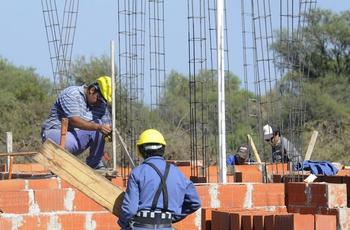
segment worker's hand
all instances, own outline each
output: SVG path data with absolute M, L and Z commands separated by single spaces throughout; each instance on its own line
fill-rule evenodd
M 112 128 L 111 125 L 107 125 L 101 124 L 99 127 L 99 131 L 105 135 L 107 135 L 111 133 L 112 132 Z

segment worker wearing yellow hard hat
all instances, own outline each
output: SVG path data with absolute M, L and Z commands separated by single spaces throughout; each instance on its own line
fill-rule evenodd
M 65 149 L 75 155 L 80 154 L 90 147 L 90 153 L 85 162 L 91 167 L 95 169 L 100 169 L 105 167 L 102 161 L 104 150 L 105 141 L 103 137 L 111 133 L 111 118 L 107 103 L 108 104 L 112 102 L 112 91 L 111 78 L 107 76 L 99 76 L 93 84 L 78 86 L 70 86 L 61 91 L 51 108 L 48 118 L 43 122 L 41 135 L 43 141 L 49 138 L 58 144 L 61 136 L 61 122 L 63 118 L 68 118 L 68 131 L 66 135 Z
M 192 182 L 186 178 L 176 166 L 165 161 L 164 157 L 166 142 L 163 136 L 158 130 L 152 129 L 148 129 L 141 133 L 136 144 L 138 150 L 140 154 L 144 159 L 143 163 L 132 170 L 129 176 L 128 183 L 121 209 L 121 213 L 118 220 L 118 223 L 122 229 L 172 229 L 172 223 L 179 221 L 200 208 L 201 203 L 197 192 Z
M 98 89 L 105 102 L 110 103 L 112 102 L 112 89 L 111 78 L 107 76 L 101 76 L 96 80 L 96 84 L 98 87 Z

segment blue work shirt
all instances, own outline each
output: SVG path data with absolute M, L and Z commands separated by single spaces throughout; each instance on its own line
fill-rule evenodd
M 140 210 L 150 210 L 151 208 L 153 199 L 160 184 L 160 177 L 153 168 L 146 164 L 142 164 L 133 169 L 128 179 L 128 183 L 121 209 L 121 213 L 118 222 L 122 229 L 129 229 L 129 223 L 137 213 Z M 168 210 L 164 210 L 172 213 L 173 217 L 173 222 L 176 222 L 199 209 L 201 205 L 200 199 L 193 183 L 183 175 L 183 173 L 175 166 L 171 164 L 169 173 L 166 182 L 168 193 Z M 155 165 L 164 176 L 166 162 L 163 157 L 157 156 L 152 156 L 144 160 L 144 162 L 149 162 Z M 163 207 L 163 193 L 161 193 L 157 205 L 157 210 L 161 210 Z
M 107 107 L 107 104 L 102 102 L 95 106 L 88 105 L 87 100 L 85 94 L 86 85 L 81 86 L 71 86 L 66 88 L 60 93 L 55 102 L 52 106 L 48 117 L 42 125 L 42 129 L 46 130 L 51 129 L 60 129 L 61 123 L 62 118 L 69 117 L 78 116 L 86 121 L 90 121 L 101 120 L 103 124 L 111 124 L 111 119 L 110 114 Z M 73 127 L 69 127 L 70 130 Z

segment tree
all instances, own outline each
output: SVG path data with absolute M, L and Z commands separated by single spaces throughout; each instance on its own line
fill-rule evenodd
M 2 106 L 0 118 L 0 140 L 2 144 L 1 151 L 5 151 L 4 147 L 6 142 L 5 137 L 5 132 L 11 131 L 13 134 L 13 146 L 14 151 L 31 151 L 36 148 L 41 144 L 40 129 L 41 131 L 41 124 L 47 116 L 47 112 L 53 100 L 51 93 L 53 87 L 49 80 L 42 78 L 31 68 L 16 67 L 4 59 L 0 58 L 0 83 L 1 87 L 0 96 L 0 102 Z
M 350 29 L 349 25 L 350 21 L 350 11 L 346 11 L 338 14 L 332 12 L 328 10 L 316 9 L 305 15 L 306 25 L 292 35 L 290 35 L 284 30 L 277 32 L 276 36 L 277 38 L 272 47 L 279 55 L 282 59 L 279 63 L 290 63 L 294 70 L 298 71 L 301 66 L 303 69 L 303 73 L 313 78 L 325 77 L 327 73 L 333 73 L 337 75 L 344 75 L 350 77 Z
M 347 90 L 350 85 L 350 10 L 337 14 L 327 10 L 317 9 L 305 15 L 307 24 L 296 33 L 292 35 L 293 41 L 288 37 L 286 31 L 278 31 L 276 42 L 272 46 L 281 59 L 281 63 L 290 62 L 289 68 L 285 76 L 281 79 L 277 91 L 282 92 L 281 97 L 282 103 L 284 108 L 288 108 L 292 98 L 297 101 L 297 96 L 301 96 L 303 104 L 305 124 L 305 128 L 304 143 L 308 143 L 310 137 L 313 130 L 317 130 L 320 132 L 317 144 L 313 155 L 313 159 L 318 160 L 327 160 L 345 162 L 349 161 L 350 158 L 347 153 L 349 142 L 346 137 L 349 135 L 350 123 L 350 100 Z M 291 89 L 287 85 L 292 85 L 298 81 L 301 81 L 300 87 Z M 287 122 L 289 114 L 285 111 L 283 119 Z M 281 64 L 280 68 L 284 68 Z

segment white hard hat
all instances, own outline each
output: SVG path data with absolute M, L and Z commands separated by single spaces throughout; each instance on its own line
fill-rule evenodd
M 271 126 L 267 124 L 263 127 L 263 130 L 264 140 L 270 140 L 273 136 L 273 130 Z

